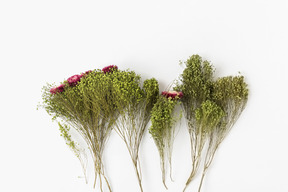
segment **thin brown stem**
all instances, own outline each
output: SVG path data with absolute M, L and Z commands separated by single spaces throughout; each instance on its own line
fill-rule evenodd
M 102 179 L 100 173 L 99 175 L 100 187 L 101 192 L 103 192 L 102 183 Z
M 202 191 L 201 190 L 201 189 L 205 175 L 206 175 L 206 170 L 207 172 L 208 167 L 205 167 L 201 177 L 201 180 L 199 185 L 198 192 Z
M 166 184 L 166 179 L 165 178 L 166 174 L 165 169 L 165 165 L 164 160 L 165 162 L 164 156 L 162 161 L 161 159 L 161 163 L 162 177 L 162 182 L 165 188 L 168 190 L 168 188 Z
M 137 160 L 135 161 L 133 161 L 133 163 L 137 177 L 138 182 L 141 192 L 143 192 L 142 181 L 141 182 L 141 177 L 138 170 L 137 164 Z
M 103 176 L 107 185 L 110 192 L 112 192 L 112 190 L 107 178 L 106 177 L 103 173 Z

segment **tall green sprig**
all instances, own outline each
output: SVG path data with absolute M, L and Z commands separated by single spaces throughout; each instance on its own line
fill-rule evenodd
M 218 115 L 220 122 L 213 125 L 211 131 L 209 131 L 209 142 L 205 157 L 204 166 L 202 173 L 201 181 L 199 187 L 198 191 L 200 192 L 203 182 L 204 176 L 205 178 L 206 173 L 214 158 L 215 153 L 219 147 L 219 146 L 225 138 L 241 114 L 245 107 L 248 100 L 248 89 L 243 76 L 229 76 L 220 78 L 215 82 L 213 84 L 212 100 L 219 106 L 219 110 L 223 108 L 223 118 L 222 113 L 218 112 L 219 116 Z
M 100 70 L 96 70 L 84 75 L 78 81 L 71 85 L 66 80 L 64 83 L 64 91 L 57 91 L 53 93 L 50 91 L 54 88 L 50 85 L 44 86 L 43 97 L 43 106 L 49 114 L 53 116 L 53 119 L 60 119 L 73 128 L 81 135 L 86 142 L 91 153 L 93 159 L 95 171 L 95 179 L 94 186 L 95 186 L 97 177 L 99 176 L 101 192 L 102 190 L 102 177 L 104 178 L 109 189 L 109 191 L 112 191 L 109 183 L 104 173 L 102 157 L 104 148 L 111 131 L 116 118 L 114 110 L 113 101 L 114 95 L 111 94 L 112 85 L 112 79 L 110 75 L 112 73 L 104 73 Z
M 199 119 L 197 120 L 196 116 L 196 112 L 200 109 L 203 102 L 210 99 L 211 90 L 213 79 L 213 74 L 214 70 L 211 64 L 207 61 L 202 61 L 202 58 L 198 55 L 192 55 L 186 62 L 186 67 L 183 72 L 180 78 L 180 81 L 174 90 L 183 92 L 182 105 L 185 117 L 187 121 L 188 129 L 191 145 L 192 169 L 191 173 L 186 183 L 184 191 L 193 179 L 199 168 L 201 160 L 201 156 L 206 140 L 207 136 L 207 132 L 202 127 L 199 123 Z
M 177 94 L 175 98 L 169 97 L 168 98 L 164 95 L 160 95 L 158 99 L 152 110 L 151 115 L 151 120 L 152 124 L 149 130 L 149 132 L 154 140 L 158 150 L 160 157 L 160 166 L 162 174 L 162 181 L 166 189 L 168 189 L 165 182 L 166 174 L 166 162 L 168 161 L 170 169 L 170 177 L 172 181 L 171 173 L 172 175 L 172 164 L 171 166 L 172 153 L 175 129 L 175 124 L 177 120 L 181 118 L 181 115 L 177 116 L 175 112 L 175 107 L 180 103 Z
M 116 97 L 114 102 L 117 108 L 117 112 L 119 116 L 116 123 L 116 131 L 125 143 L 131 157 L 136 173 L 139 185 L 141 192 L 143 189 L 141 179 L 141 170 L 139 158 L 139 147 L 142 140 L 145 129 L 150 119 L 150 113 L 154 104 L 156 101 L 159 94 L 159 86 L 157 80 L 153 78 L 144 81 L 142 89 L 140 83 L 140 76 L 135 74 L 135 72 L 131 71 L 119 71 L 115 73 L 115 77 L 113 80 L 113 93 Z

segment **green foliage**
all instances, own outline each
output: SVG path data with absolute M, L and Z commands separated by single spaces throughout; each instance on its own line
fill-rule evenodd
M 201 180 L 198 191 L 200 192 L 204 177 L 205 177 L 206 173 L 214 158 L 214 156 L 219 146 L 225 138 L 241 114 L 245 107 L 248 99 L 248 94 L 249 92 L 243 76 L 229 76 L 227 77 L 222 77 L 217 80 L 213 83 L 213 87 L 212 98 L 216 104 L 222 108 L 225 114 L 218 124 L 216 124 L 210 133 L 208 141 L 208 148 L 205 155 L 204 168 L 203 168 Z
M 243 76 L 228 76 L 226 77 L 222 77 L 217 80 L 213 83 L 213 89 L 212 98 L 218 106 L 220 106 L 225 112 L 225 116 L 217 126 L 215 126 L 214 132 L 217 132 L 217 145 L 219 145 L 228 133 L 239 117 L 244 109 L 248 100 L 248 94 L 249 92 Z
M 125 143 L 130 155 L 134 166 L 136 171 L 137 177 L 141 191 L 143 191 L 141 182 L 141 178 L 140 171 L 138 155 L 140 143 L 141 143 L 145 130 L 150 119 L 151 111 L 153 106 L 156 101 L 159 94 L 159 86 L 157 80 L 154 78 L 145 80 L 143 84 L 143 88 L 141 88 L 140 83 L 140 76 L 135 74 L 135 72 L 125 71 L 121 71 L 123 72 L 114 73 L 112 74 L 116 76 L 113 80 L 113 95 L 115 95 L 115 99 L 114 101 L 118 114 L 118 118 L 116 124 L 116 130 Z
M 71 135 L 69 134 L 70 128 L 69 129 L 68 125 L 61 125 L 59 121 L 58 125 L 59 125 L 60 134 L 61 132 L 60 136 L 62 136 L 66 142 L 67 145 L 74 151 L 76 150 L 77 151 L 75 144 L 75 142 L 71 139 Z
M 170 178 L 171 176 L 171 165 L 172 147 L 174 138 L 175 126 L 176 121 L 182 116 L 177 117 L 175 113 L 175 107 L 180 103 L 177 97 L 173 99 L 171 97 L 167 98 L 162 95 L 158 99 L 153 108 L 151 114 L 151 120 L 152 124 L 149 130 L 149 132 L 153 138 L 156 145 L 158 149 L 160 157 L 160 162 L 162 174 L 162 180 L 165 187 L 167 188 L 165 181 L 165 177 L 166 171 L 165 169 L 166 165 L 166 161 L 168 160 L 170 167 Z
M 215 127 L 216 126 L 218 125 L 220 121 L 225 115 L 224 111 L 215 103 L 209 100 L 207 100 L 201 104 L 201 107 L 197 108 L 195 114 L 196 121 L 198 126 L 201 127 L 201 131 L 207 134 L 211 133 Z
M 210 98 L 211 89 L 213 78 L 213 74 L 214 70 L 212 65 L 207 61 L 202 61 L 202 58 L 198 55 L 192 55 L 185 63 L 186 67 L 180 77 L 180 81 L 174 89 L 183 93 L 182 103 L 185 113 L 186 118 L 190 121 L 193 121 L 194 115 L 196 108 L 200 107 L 201 103 L 205 101 Z
M 239 104 L 244 101 L 247 101 L 249 92 L 243 76 L 238 76 L 232 77 L 234 76 L 230 76 L 226 77 L 223 77 L 218 79 L 213 85 L 213 95 L 212 93 L 213 100 L 223 107 L 227 106 L 230 101 L 233 100 L 234 104 Z
M 178 102 L 177 100 L 168 99 L 160 95 L 158 100 L 154 106 L 151 113 L 151 119 L 152 125 L 149 130 L 149 132 L 152 136 L 155 141 L 156 145 L 160 147 L 160 149 L 163 145 L 163 140 L 165 137 L 167 133 L 166 129 L 171 129 L 175 120 L 173 116 L 173 112 L 175 107 Z
M 100 70 L 94 70 L 83 76 L 76 86 L 70 86 L 67 81 L 63 82 L 65 86 L 63 92 L 58 92 L 52 95 L 50 91 L 54 86 L 49 84 L 43 88 L 43 106 L 46 110 L 55 120 L 59 119 L 76 130 L 83 138 L 86 142 L 90 150 L 94 162 L 95 174 L 95 178 L 103 176 L 109 188 L 110 188 L 109 184 L 104 174 L 103 167 L 102 156 L 104 148 L 113 126 L 117 118 L 115 110 L 115 105 L 114 103 L 115 97 L 113 93 L 113 81 L 115 77 L 114 73 L 104 73 Z M 69 141 L 70 137 L 66 134 L 68 130 L 63 127 L 60 130 L 62 134 L 71 147 L 75 146 L 75 143 Z M 102 191 L 102 182 L 100 186 Z
M 159 86 L 158 82 L 155 78 L 151 78 L 144 81 L 143 86 L 144 96 L 146 99 L 147 105 L 147 109 L 146 109 L 149 114 L 151 110 L 154 105 L 157 101 L 157 100 L 159 93 Z
M 69 134 L 70 126 L 76 130 L 83 138 L 86 142 L 89 148 L 94 161 L 95 173 L 95 180 L 98 175 L 101 181 L 101 176 L 103 176 L 111 192 L 109 184 L 104 174 L 103 168 L 102 155 L 105 144 L 114 126 L 125 142 L 128 148 L 134 164 L 137 169 L 139 146 L 148 123 L 150 119 L 150 113 L 155 102 L 159 94 L 159 88 L 157 80 L 153 78 L 144 81 L 142 89 L 140 85 L 140 76 L 133 71 L 124 71 L 118 70 L 117 66 L 109 66 L 101 70 L 89 71 L 74 78 L 70 78 L 66 81 L 62 82 L 64 89 L 59 89 L 53 85 L 48 84 L 43 87 L 43 106 L 50 116 L 51 115 L 53 120 L 62 120 L 64 124 L 59 124 L 61 134 L 64 138 L 67 144 L 75 153 L 78 158 L 80 152 Z M 139 174 L 137 170 L 138 178 L 140 179 Z M 100 186 L 102 192 L 102 183 Z
M 143 91 L 140 87 L 140 76 L 138 75 L 133 71 L 119 71 L 110 75 L 113 77 L 112 84 L 115 103 L 119 109 L 120 108 L 126 109 L 124 108 L 131 103 L 138 104 L 143 97 Z
M 206 152 L 203 175 L 199 189 L 200 191 L 204 175 L 210 164 L 218 147 L 230 130 L 238 118 L 245 107 L 248 97 L 248 89 L 243 76 L 234 76 L 222 77 L 215 81 L 214 78 L 214 70 L 212 65 L 207 61 L 202 61 L 202 58 L 198 55 L 193 55 L 185 62 L 186 66 L 175 89 L 177 91 L 183 92 L 182 105 L 187 122 L 191 143 L 192 171 L 186 183 L 185 189 L 193 179 L 197 172 L 201 163 L 201 159 L 205 144 L 208 143 L 208 147 Z
M 176 122 L 182 117 L 176 113 L 177 104 L 181 105 L 186 119 L 191 143 L 192 171 L 186 183 L 185 190 L 196 174 L 200 166 L 203 154 L 205 154 L 204 166 L 199 191 L 200 191 L 204 176 L 214 157 L 216 151 L 239 117 L 246 106 L 249 92 L 243 76 L 234 76 L 222 77 L 215 80 L 214 73 L 214 67 L 207 61 L 203 61 L 199 55 L 193 55 L 185 61 L 186 66 L 174 88 L 174 92 L 163 92 L 159 97 L 159 84 L 155 78 L 147 79 L 142 84 L 140 75 L 128 70 L 122 71 L 116 66 L 109 66 L 101 70 L 97 69 L 69 78 L 56 88 L 54 84 L 48 84 L 43 87 L 43 104 L 41 105 L 54 120 L 60 121 L 59 126 L 60 132 L 67 144 L 83 164 L 82 158 L 84 153 L 72 138 L 70 134 L 70 128 L 75 129 L 85 140 L 91 153 L 95 170 L 95 181 L 99 175 L 100 181 L 100 188 L 103 192 L 101 177 L 105 179 L 110 191 L 112 191 L 104 172 L 102 156 L 105 145 L 113 128 L 125 142 L 135 168 L 141 191 L 143 191 L 142 186 L 138 154 L 143 135 L 150 119 L 152 123 L 149 132 L 153 138 L 159 152 L 163 183 L 166 188 L 165 179 L 165 163 L 169 160 L 171 174 L 171 164 L 172 148 Z M 207 144 L 207 148 L 203 147 Z

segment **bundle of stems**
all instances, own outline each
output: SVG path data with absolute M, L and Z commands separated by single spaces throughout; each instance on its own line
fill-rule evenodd
M 216 152 L 222 142 L 230 131 L 233 126 L 241 114 L 245 107 L 248 99 L 248 89 L 243 76 L 230 76 L 226 77 L 219 78 L 216 82 L 213 83 L 213 87 L 212 98 L 215 103 L 216 104 L 223 109 L 224 115 L 217 124 L 214 125 L 209 133 L 208 149 L 207 149 L 204 162 L 204 166 L 198 191 L 199 192 L 201 191 L 202 184 L 207 171 L 213 160 Z
M 185 62 L 186 66 L 180 78 L 180 82 L 178 84 L 174 89 L 183 93 L 183 98 L 181 99 L 181 103 L 186 121 L 190 138 L 191 148 L 192 170 L 188 179 L 187 180 L 184 190 L 186 189 L 191 182 L 195 176 L 199 168 L 201 161 L 201 156 L 206 140 L 207 136 L 207 132 L 202 128 L 201 124 L 197 123 L 196 114 L 196 110 L 200 108 L 202 103 L 210 99 L 210 96 L 213 79 L 213 74 L 214 70 L 211 64 L 207 61 L 202 61 L 202 58 L 198 55 L 193 55 Z
M 102 176 L 111 192 L 112 190 L 106 176 L 105 176 L 102 158 L 103 151 L 110 134 L 116 118 L 115 107 L 113 103 L 112 85 L 113 73 L 104 73 L 100 70 L 95 70 L 79 75 L 75 75 L 69 78 L 62 84 L 56 88 L 49 84 L 44 87 L 43 98 L 43 106 L 49 114 L 53 116 L 53 119 L 59 119 L 76 130 L 80 134 L 87 144 L 93 159 L 95 172 L 94 188 L 96 184 L 97 177 L 99 177 L 100 183 L 100 190 L 103 191 L 102 184 Z M 71 144 L 72 148 L 76 145 Z M 69 134 L 66 129 L 67 134 Z
M 140 76 L 135 74 L 135 72 L 131 71 L 117 71 L 116 76 L 113 82 L 113 94 L 116 95 L 114 103 L 115 103 L 117 109 L 117 113 L 118 118 L 116 122 L 115 130 L 125 143 L 129 153 L 134 166 L 138 181 L 139 186 L 141 191 L 143 191 L 142 182 L 141 170 L 139 158 L 139 148 L 148 123 L 150 120 L 151 110 L 153 106 L 156 101 L 159 94 L 159 86 L 157 80 L 153 78 L 144 81 L 142 89 L 140 83 Z
M 181 120 L 181 114 L 178 116 L 175 109 L 178 104 L 180 104 L 179 99 L 183 96 L 181 92 L 180 93 L 176 92 L 168 92 L 164 91 L 157 101 L 152 110 L 151 115 L 151 120 L 152 124 L 149 130 L 149 132 L 154 140 L 158 150 L 160 158 L 160 166 L 162 174 L 162 182 L 166 189 L 168 189 L 166 185 L 166 162 L 168 162 L 170 169 L 170 178 L 173 182 L 172 175 L 172 161 L 171 163 L 172 156 L 173 144 L 175 132 L 175 124 L 179 118 Z
M 204 178 L 209 167 L 219 146 L 225 138 L 241 114 L 245 107 L 248 99 L 248 89 L 243 76 L 234 76 L 222 77 L 215 81 L 213 78 L 214 71 L 212 65 L 207 61 L 202 61 L 202 58 L 198 55 L 192 55 L 186 62 L 186 67 L 175 90 L 183 92 L 182 105 L 188 125 L 188 129 L 191 143 L 192 165 L 192 171 L 186 183 L 184 190 L 184 192 L 195 176 L 200 167 L 202 156 L 204 156 L 204 166 L 198 190 L 200 192 Z M 203 151 L 206 144 L 207 146 L 207 151 Z

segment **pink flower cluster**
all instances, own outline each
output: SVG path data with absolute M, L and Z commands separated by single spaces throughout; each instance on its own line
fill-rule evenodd
M 51 88 L 50 91 L 51 94 L 54 94 L 63 92 L 64 90 L 65 85 L 63 84 L 60 85 L 56 87 Z
M 86 73 L 81 73 L 81 75 L 74 75 L 70 77 L 67 80 L 67 84 L 68 82 L 69 86 L 76 86 L 81 79 L 81 78 L 86 76 L 87 75 L 92 71 L 90 70 L 88 71 L 84 72 Z M 50 91 L 51 94 L 54 94 L 63 92 L 65 87 L 65 84 L 62 84 L 56 87 L 51 88 Z
M 115 71 L 119 68 L 115 65 L 110 65 L 108 66 L 103 68 L 102 70 L 105 74 L 111 72 Z
M 71 86 L 76 86 L 77 84 L 80 80 L 82 76 L 80 75 L 74 75 L 70 77 L 67 79 L 67 81 L 70 87 Z
M 75 75 L 72 76 L 68 78 L 66 82 L 68 83 L 68 85 L 72 87 L 77 85 L 80 80 L 91 72 L 93 71 L 89 70 L 84 73 L 79 74 Z M 65 87 L 65 84 L 62 84 L 56 87 L 51 88 L 50 91 L 51 94 L 54 94 L 63 92 Z M 110 65 L 108 66 L 103 68 L 102 70 L 104 73 L 104 74 L 112 72 L 118 70 L 118 67 L 115 65 Z
M 183 93 L 181 92 L 174 91 L 170 91 L 166 92 L 168 91 L 163 91 L 162 94 L 164 97 L 173 99 L 178 98 L 182 98 L 183 97 Z

